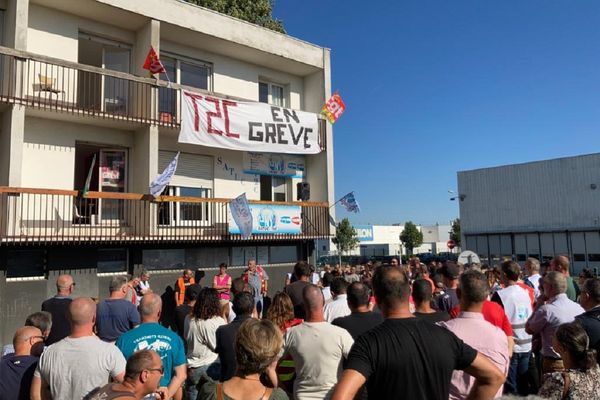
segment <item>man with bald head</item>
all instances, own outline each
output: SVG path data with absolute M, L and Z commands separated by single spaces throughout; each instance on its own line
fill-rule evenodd
M 4 400 L 14 400 L 29 399 L 31 384 L 34 372 L 38 364 L 39 356 L 43 350 L 44 345 L 43 340 L 44 337 L 40 329 L 32 326 L 26 326 L 18 329 L 13 338 L 14 353 L 2 358 L 0 362 L 0 398 Z
M 350 334 L 344 329 L 330 324 L 325 320 L 323 312 L 324 300 L 322 292 L 316 285 L 310 284 L 303 289 L 303 302 L 305 310 L 305 321 L 301 324 L 288 329 L 284 336 L 284 353 L 291 355 L 294 361 L 297 375 L 294 385 L 294 398 L 299 400 L 310 399 L 321 399 L 329 397 L 342 372 L 342 362 L 348 355 L 353 344 L 353 340 Z
M 116 381 L 121 382 L 124 376 L 126 361 L 120 351 L 113 345 L 102 341 L 94 334 L 93 330 L 96 319 L 96 303 L 90 298 L 82 298 L 74 299 L 69 306 L 68 315 L 71 326 L 71 331 L 70 335 L 46 349 L 41 357 L 32 382 L 31 395 L 32 400 L 51 398 L 56 399 L 82 399 L 97 388 L 105 385 L 111 378 Z M 49 388 L 50 393 L 45 392 Z
M 139 309 L 142 323 L 137 327 L 121 335 L 116 342 L 116 346 L 128 360 L 136 352 L 142 350 L 153 350 L 160 356 L 164 370 L 158 391 L 163 395 L 163 399 L 170 399 L 180 390 L 187 376 L 187 360 L 182 339 L 174 332 L 164 327 L 159 324 L 162 306 L 162 301 L 159 295 L 151 293 L 144 296 L 140 302 Z
M 68 336 L 70 332 L 70 324 L 67 317 L 69 306 L 72 300 L 71 296 L 75 286 L 73 279 L 70 275 L 65 274 L 58 277 L 56 282 L 57 294 L 53 297 L 47 300 L 42 303 L 41 310 L 49 312 L 52 316 L 52 329 L 46 341 L 46 345 L 48 346 Z

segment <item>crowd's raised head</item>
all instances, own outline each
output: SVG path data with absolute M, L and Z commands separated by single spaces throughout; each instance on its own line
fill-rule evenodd
M 302 261 L 295 263 L 294 270 L 294 274 L 296 278 L 296 279 L 300 279 L 304 277 L 308 278 L 311 274 L 311 266 L 306 262 Z
M 551 271 L 546 274 L 543 279 L 544 290 L 547 297 L 551 297 L 560 294 L 565 293 L 567 289 L 567 281 L 565 276 L 562 272 L 556 271 Z
M 123 296 L 125 296 L 127 292 L 127 290 L 126 286 L 128 282 L 128 278 L 126 276 L 118 275 L 120 276 L 115 276 L 111 278 L 109 285 L 109 290 L 111 294 L 118 292 L 122 292 Z
M 158 294 L 152 293 L 143 297 L 140 303 L 139 308 L 140 315 L 143 322 L 150 321 L 157 321 L 159 320 L 162 307 L 162 299 Z
M 335 277 L 337 278 L 334 278 L 330 285 L 331 291 L 334 295 L 346 294 L 347 292 L 348 283 L 344 278 L 340 277 Z
M 433 294 L 431 283 L 425 279 L 417 279 L 413 282 L 412 289 L 412 296 L 415 303 L 418 304 L 426 302 L 430 302 L 432 300 Z
M 38 311 L 40 312 L 35 312 L 31 314 L 27 317 L 25 322 L 25 326 L 30 326 L 38 328 L 41 332 L 45 339 L 48 337 L 51 331 L 52 327 L 52 316 L 49 312 L 43 311 Z
M 521 272 L 521 268 L 516 262 L 508 260 L 509 261 L 504 261 L 501 265 L 502 272 L 507 281 L 518 282 Z
M 358 282 L 354 282 L 348 286 L 347 291 L 347 301 L 349 306 L 351 310 L 355 310 L 361 307 L 369 307 L 370 289 L 365 284 Z
M 95 322 L 96 312 L 96 304 L 91 298 L 85 297 L 81 297 L 73 300 L 70 304 L 68 311 L 69 320 L 74 327 L 84 326 L 89 325 L 93 326 Z
M 579 369 L 585 371 L 590 369 L 597 365 L 596 356 L 596 350 L 590 347 L 589 338 L 582 326 L 578 321 L 562 324 L 557 329 L 555 335 L 556 340 L 555 347 L 560 354 L 567 353 L 578 370 Z
M 282 346 L 282 336 L 280 331 L 271 321 L 267 320 L 247 319 L 241 326 L 237 334 L 236 341 L 236 356 L 238 373 L 244 376 L 264 372 L 268 366 L 276 360 L 280 353 Z
M 317 286 L 311 284 L 306 286 L 303 290 L 303 294 L 304 306 L 307 314 L 317 312 L 322 312 L 324 304 L 324 300 L 322 292 Z
M 467 308 L 466 307 L 474 304 L 483 303 L 487 298 L 489 294 L 489 289 L 485 275 L 477 270 L 470 270 L 460 275 L 459 295 L 462 309 Z
M 254 299 L 251 293 L 244 291 L 239 293 L 234 296 L 233 303 L 233 309 L 236 315 L 249 315 L 253 313 L 254 307 Z

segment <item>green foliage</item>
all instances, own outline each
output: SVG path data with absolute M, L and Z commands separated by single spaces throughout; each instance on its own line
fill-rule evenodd
M 336 236 L 332 240 L 337 247 L 340 254 L 345 253 L 352 250 L 357 246 L 359 242 L 356 231 L 352 226 L 347 218 L 344 218 L 338 225 L 336 231 Z
M 450 239 L 454 241 L 457 247 L 461 247 L 461 233 L 460 220 L 461 219 L 457 218 L 452 222 L 450 234 Z
M 403 244 L 406 248 L 409 254 L 413 254 L 413 249 L 420 246 L 423 242 L 423 236 L 422 232 L 418 230 L 417 226 L 411 221 L 405 223 L 403 231 L 400 235 L 400 239 Z
M 184 0 L 186 1 L 233 17 L 238 18 L 281 33 L 286 33 L 282 21 L 277 19 L 273 19 L 272 12 L 274 5 L 274 0 Z

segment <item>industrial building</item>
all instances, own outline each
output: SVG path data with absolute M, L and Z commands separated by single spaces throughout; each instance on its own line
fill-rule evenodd
M 55 278 L 62 273 L 72 273 L 77 284 L 74 296 L 108 297 L 108 282 L 114 274 L 137 274 L 143 268 L 151 271 L 152 285 L 160 294 L 180 276 L 183 267 L 209 269 L 223 262 L 241 269 L 231 274 L 238 277 L 244 265 L 253 257 L 277 278 L 277 268 L 289 268 L 295 261 L 311 256 L 315 239 L 330 237 L 329 206 L 334 201 L 332 126 L 318 115 L 330 94 L 330 50 L 179 0 L 0 0 L 0 257 L 0 343 L 9 343 L 15 328 L 47 298 L 55 294 Z M 234 137 L 227 120 L 235 105 L 272 111 L 274 117 L 295 119 L 300 112 L 314 123 L 310 142 L 301 142 L 311 153 L 276 153 L 259 145 L 249 150 L 203 146 L 178 140 L 186 100 L 191 99 L 216 108 L 208 114 L 208 134 Z M 260 231 L 245 239 L 233 228 L 229 201 L 245 192 Z M 179 152 L 179 165 L 169 186 L 158 199 L 149 195 L 149 185 Z M 166 71 L 151 78 L 143 66 L 151 47 L 156 51 Z M 309 202 L 297 200 L 298 183 L 310 184 Z
M 585 268 L 599 269 L 600 265 L 600 154 L 585 155 L 458 172 L 458 186 L 463 249 L 475 251 L 484 263 L 495 264 L 506 258 L 513 259 L 523 264 L 527 257 L 534 257 L 546 262 L 558 254 L 569 255 L 574 274 Z

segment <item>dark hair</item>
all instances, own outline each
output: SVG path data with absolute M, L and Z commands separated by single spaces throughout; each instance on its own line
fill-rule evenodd
M 220 265 L 219 263 L 219 268 L 223 268 L 227 269 L 228 267 L 227 263 L 221 263 Z
M 360 282 L 354 282 L 348 286 L 347 291 L 348 296 L 347 299 L 348 304 L 353 308 L 357 308 L 361 306 L 369 306 L 370 291 L 368 287 L 364 284 Z
M 196 319 L 206 320 L 221 315 L 221 309 L 218 291 L 215 289 L 206 287 L 202 289 L 198 294 L 195 304 L 192 311 L 192 317 Z
M 311 273 L 310 266 L 309 264 L 303 261 L 300 261 L 295 264 L 294 269 L 294 275 L 299 279 L 303 276 L 310 277 Z
M 400 268 L 393 266 L 381 266 L 375 270 L 372 281 L 373 289 L 378 304 L 391 308 L 397 307 L 399 303 L 407 303 L 410 295 L 410 286 L 409 281 L 405 273 Z
M 25 326 L 29 326 L 39 328 L 43 335 L 46 332 L 51 330 L 52 324 L 52 315 L 48 312 L 44 311 L 40 311 L 32 314 L 27 317 L 25 322 Z
M 583 371 L 586 371 L 592 368 L 597 364 L 596 351 L 589 347 L 589 337 L 579 321 L 575 321 L 570 323 L 566 323 L 559 326 L 555 334 L 556 339 L 565 350 L 570 354 L 572 359 L 576 364 L 577 368 Z
M 489 294 L 489 288 L 486 276 L 482 273 L 476 270 L 471 270 L 464 273 L 460 276 L 460 300 L 469 304 L 473 304 L 483 302 Z
M 507 260 L 508 261 L 504 261 L 501 265 L 502 272 L 505 274 L 507 279 L 511 281 L 516 281 L 518 280 L 521 273 L 521 270 L 520 265 L 513 261 Z
M 588 295 L 590 299 L 596 303 L 600 303 L 600 278 L 591 278 L 586 280 L 583 285 L 583 289 Z
M 323 275 L 322 279 L 322 283 L 323 287 L 329 287 L 331 284 L 334 278 L 334 275 L 330 272 L 325 272 Z
M 420 304 L 431 301 L 433 294 L 431 283 L 425 279 L 418 279 L 413 282 L 412 289 L 412 294 L 414 302 Z
M 136 351 L 127 361 L 125 373 L 125 378 L 133 379 L 137 377 L 143 370 L 152 368 L 153 366 L 152 353 L 156 353 L 152 350 L 146 349 L 144 350 Z
M 238 315 L 250 315 L 254 308 L 254 298 L 251 293 L 245 292 L 236 293 L 233 300 L 233 311 Z
M 246 283 L 242 277 L 239 277 L 232 280 L 231 293 L 234 295 L 238 293 L 240 293 L 244 291 L 245 283 Z
M 294 309 L 293 304 L 290 298 L 286 293 L 282 292 L 278 292 L 274 297 L 270 306 L 267 312 L 267 319 L 274 323 L 279 329 L 284 330 L 286 324 L 294 319 Z
M 580 278 L 589 279 L 594 277 L 594 276 L 591 270 L 587 268 L 584 268 L 579 275 Z
M 331 284 L 331 291 L 335 294 L 345 294 L 347 291 L 348 283 L 344 278 L 340 277 L 335 277 L 337 278 L 334 278 Z

